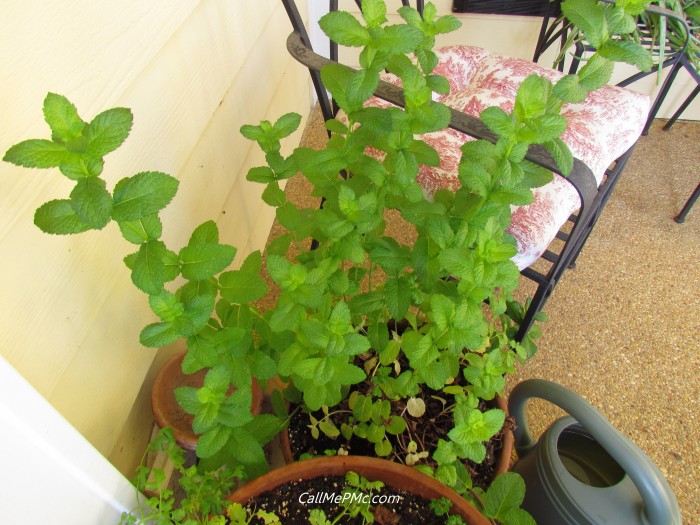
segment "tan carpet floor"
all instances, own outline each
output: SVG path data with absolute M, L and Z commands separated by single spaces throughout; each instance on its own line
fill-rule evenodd
M 700 401 L 700 202 L 682 226 L 672 220 L 700 180 L 700 124 L 680 121 L 668 132 L 661 131 L 662 122 L 656 121 L 648 136 L 641 138 L 635 152 L 574 269 L 567 272 L 544 309 L 551 319 L 542 328 L 539 353 L 509 380 L 508 388 L 527 378 L 546 378 L 571 388 L 599 409 L 623 434 L 635 442 L 665 474 L 680 503 L 685 525 L 700 524 L 700 425 L 698 417 Z M 563 413 L 542 401 L 530 402 L 527 415 L 537 436 Z M 319 114 L 315 111 L 302 140 L 305 146 L 320 147 L 326 139 Z M 315 204 L 302 180 L 296 177 L 287 184 L 288 199 Z M 524 278 L 521 288 L 523 295 L 533 288 Z M 274 238 L 279 227 L 275 226 L 270 238 Z

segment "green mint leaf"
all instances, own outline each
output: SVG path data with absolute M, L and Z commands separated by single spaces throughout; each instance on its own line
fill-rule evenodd
M 451 15 L 445 15 L 436 20 L 432 27 L 432 32 L 439 34 L 444 34 L 452 32 L 460 28 L 462 24 L 455 16 Z
M 101 157 L 115 150 L 123 143 L 130 133 L 133 121 L 133 116 L 130 110 L 126 108 L 114 108 L 105 111 L 96 116 L 88 125 L 86 134 L 87 142 L 86 153 L 93 156 Z
M 56 142 L 65 143 L 69 142 L 80 137 L 87 124 L 80 118 L 74 105 L 64 96 L 52 93 L 48 93 L 44 100 L 43 109 L 44 117 L 52 132 L 52 140 Z
M 694 5 L 690 6 L 684 7 L 685 12 L 688 17 L 692 20 L 695 25 L 700 25 L 700 5 Z M 631 12 L 630 9 L 626 6 L 626 10 L 629 14 L 633 15 L 638 14 L 642 13 Z M 630 3 L 635 3 L 633 2 L 627 2 Z
M 347 385 L 360 383 L 367 377 L 364 371 L 360 368 L 342 360 L 343 359 L 336 359 L 333 363 L 333 375 L 332 384 L 328 386 L 330 387 L 334 386 L 333 383 Z M 340 401 L 337 400 L 334 404 Z
M 512 508 L 503 514 L 500 520 L 504 525 L 536 525 L 534 518 L 525 510 L 521 508 Z
M 387 423 L 386 427 L 386 432 L 393 435 L 397 435 L 401 434 L 406 430 L 407 424 L 405 420 L 401 417 L 393 415 L 389 419 L 388 425 Z
M 406 54 L 415 50 L 423 40 L 423 33 L 416 28 L 409 25 L 391 25 L 386 27 L 379 38 L 372 44 L 386 53 L 395 54 Z
M 565 117 L 560 115 L 546 114 L 541 116 L 529 119 L 525 124 L 525 129 L 518 132 L 518 137 L 522 138 L 529 143 L 540 144 L 560 137 L 566 130 L 568 123 Z
M 176 400 L 183 410 L 189 414 L 196 414 L 199 410 L 202 404 L 198 396 L 198 389 L 193 387 L 179 387 L 174 390 Z
M 553 158 L 563 175 L 567 175 L 572 171 L 574 162 L 573 154 L 566 144 L 560 138 L 556 138 L 543 143 L 543 145 Z M 541 180 L 535 180 L 527 175 L 533 172 L 526 171 L 526 179 L 522 181 L 530 188 L 539 187 L 551 181 L 552 177 L 550 171 L 545 171 L 546 176 Z M 543 173 L 539 170 L 534 173 Z
M 319 25 L 326 35 L 332 40 L 343 46 L 356 47 L 361 47 L 369 44 L 371 40 L 370 32 L 351 14 L 341 11 L 327 13 L 319 21 Z
M 19 166 L 31 168 L 47 168 L 58 167 L 63 161 L 67 153 L 67 149 L 63 144 L 59 144 L 48 140 L 40 139 L 33 139 L 24 141 L 12 146 L 4 155 L 3 160 Z
M 515 122 L 510 115 L 497 106 L 491 106 L 482 111 L 480 117 L 490 130 L 503 137 L 511 137 L 515 132 Z
M 255 167 L 250 169 L 246 175 L 246 179 L 252 182 L 267 183 L 273 182 L 276 180 L 274 171 L 270 168 L 266 166 L 259 167 Z
M 263 297 L 267 292 L 267 286 L 264 280 L 260 275 L 262 260 L 261 253 L 257 251 L 250 254 L 246 259 L 240 269 L 223 273 L 219 278 L 219 284 L 222 297 L 231 303 L 244 304 L 255 301 Z
M 232 432 L 231 428 L 221 425 L 216 425 L 211 428 L 198 437 L 196 449 L 197 457 L 202 458 L 209 458 L 221 450 L 226 444 Z
M 450 85 L 447 79 L 440 75 L 429 75 L 426 79 L 427 86 L 435 93 L 444 94 L 449 94 L 450 90 Z
M 350 87 L 353 79 L 353 72 L 343 65 L 333 63 L 326 66 L 321 69 L 321 77 L 324 85 L 332 95 L 339 106 L 349 113 L 357 110 L 362 109 L 362 101 L 353 100 L 353 94 Z M 333 153 L 327 151 L 323 153 Z
M 484 461 L 486 457 L 486 450 L 483 444 L 479 442 L 467 442 L 469 443 L 459 444 L 459 452 L 460 456 L 476 463 L 480 463 Z
M 386 270 L 400 270 L 410 265 L 411 257 L 411 253 L 409 248 L 401 245 L 392 238 L 388 237 L 376 238 L 368 237 L 367 248 L 368 254 L 371 260 Z
M 166 278 L 166 272 L 163 260 L 166 254 L 166 248 L 163 242 L 151 240 L 141 244 L 135 259 L 131 277 L 134 284 L 140 289 L 148 294 L 157 294 L 161 292 Z
M 598 49 L 598 52 L 604 57 L 617 62 L 624 62 L 635 66 L 640 70 L 645 72 L 650 70 L 653 63 L 650 52 L 641 45 L 631 40 L 609 40 Z
M 584 101 L 588 95 L 588 91 L 581 83 L 580 77 L 574 74 L 570 74 L 561 78 L 556 84 L 553 89 L 553 94 L 558 98 L 564 102 L 575 103 L 579 103 Z
M 537 117 L 543 115 L 547 108 L 549 96 L 552 91 L 552 83 L 546 79 L 535 74 L 532 74 L 523 81 L 518 89 L 513 113 L 519 120 L 523 121 L 529 118 Z
M 369 27 L 377 27 L 386 22 L 386 16 L 387 12 L 386 5 L 384 0 L 364 0 L 362 3 L 362 16 Z
M 443 295 L 436 294 L 431 297 L 430 302 L 431 309 L 428 315 L 430 320 L 434 323 L 438 331 L 441 332 L 447 330 L 454 320 L 455 312 L 455 304 L 451 299 Z
M 252 141 L 261 142 L 267 140 L 267 135 L 263 129 L 261 125 L 257 126 L 253 125 L 243 125 L 240 129 L 240 133 L 246 138 Z
M 80 221 L 89 225 L 94 229 L 101 229 L 109 223 L 111 217 L 112 205 L 112 198 L 110 194 L 106 189 L 105 181 L 96 177 L 80 179 L 77 183 L 70 195 L 71 203 L 73 209 Z
M 84 153 L 80 153 L 68 152 L 65 156 L 59 167 L 61 173 L 70 179 L 77 180 L 88 177 L 96 177 L 102 173 L 104 166 L 104 162 L 101 157 L 97 157 Z
M 118 224 L 124 238 L 128 241 L 134 244 L 141 244 L 149 240 L 157 240 L 162 234 L 162 224 L 158 215 L 154 214 L 134 221 L 127 221 L 119 222 Z M 178 266 L 178 274 L 179 272 L 179 264 Z
M 428 104 L 417 108 L 411 112 L 411 130 L 416 134 L 424 134 L 442 130 L 450 124 L 451 116 L 451 112 L 449 108 L 442 103 L 432 102 Z
M 391 277 L 386 280 L 384 289 L 385 293 L 386 306 L 393 319 L 398 320 L 402 320 L 406 315 L 410 305 L 411 291 L 410 286 L 405 278 Z
M 594 91 L 607 84 L 610 80 L 612 76 L 614 68 L 614 62 L 599 54 L 595 54 L 584 66 L 578 73 L 581 86 L 588 91 Z
M 522 478 L 517 474 L 513 472 L 507 472 L 496 477 L 487 492 L 484 504 L 484 511 L 487 516 L 501 520 L 510 509 L 519 507 L 523 501 L 525 493 L 525 484 Z
M 204 244 L 198 244 L 182 248 L 179 254 L 181 265 L 181 272 L 184 278 L 193 281 L 203 280 L 213 276 L 228 267 L 231 263 L 236 253 L 236 248 L 232 246 L 209 243 Z
M 626 13 L 624 7 L 616 4 L 612 9 L 608 9 L 605 13 L 610 34 L 625 35 L 634 32 L 636 29 L 636 23 L 634 17 Z
M 89 225 L 80 220 L 73 209 L 72 204 L 70 200 L 54 200 L 46 203 L 39 207 L 35 212 L 34 221 L 35 225 L 45 233 L 62 235 L 80 233 L 92 229 Z
M 505 412 L 499 409 L 492 409 L 483 413 L 482 421 L 484 426 L 485 431 L 488 435 L 487 439 L 496 434 L 503 426 L 505 419 Z
M 249 361 L 251 372 L 257 379 L 271 379 L 277 375 L 277 364 L 272 358 L 262 352 L 258 351 L 250 356 Z
M 265 445 L 275 437 L 282 429 L 284 425 L 283 419 L 271 414 L 261 414 L 253 417 L 251 421 L 245 424 L 243 428 L 253 436 L 261 445 Z
M 198 334 L 207 324 L 214 309 L 216 300 L 215 293 L 208 294 L 203 292 L 202 294 L 188 299 L 184 304 L 185 308 L 184 314 L 174 319 L 173 323 L 182 336 L 190 336 Z
M 275 207 L 279 207 L 283 205 L 286 201 L 286 197 L 284 192 L 278 185 L 277 181 L 273 181 L 268 184 L 263 192 L 262 197 L 263 201 L 270 206 Z
M 604 38 L 608 36 L 604 12 L 603 9 L 596 0 L 565 0 L 561 5 L 561 9 L 564 15 L 577 27 L 582 31 L 590 44 L 597 49 L 602 45 Z
M 415 8 L 408 6 L 403 6 L 397 10 L 399 14 L 409 25 L 414 27 L 419 28 L 423 26 L 423 20 L 421 16 Z
M 142 172 L 131 177 L 120 180 L 115 187 L 113 197 L 114 204 L 111 217 L 117 222 L 137 220 L 155 213 L 168 205 L 176 193 L 179 182 L 169 175 L 159 172 Z
M 273 128 L 275 136 L 278 140 L 288 136 L 298 129 L 301 119 L 301 115 L 294 113 L 287 113 L 281 117 L 274 123 Z
M 403 87 L 406 100 L 407 107 L 416 107 L 429 104 L 431 100 L 432 94 L 431 90 L 427 87 L 427 83 L 425 78 L 420 70 L 411 64 L 410 66 L 402 68 L 401 74 Z
M 233 428 L 242 427 L 253 420 L 253 416 L 251 412 L 252 394 L 249 386 L 242 385 L 242 387 L 237 389 L 227 396 L 221 404 L 217 420 L 220 423 Z M 238 379 L 244 380 L 245 383 L 250 384 L 250 376 L 247 369 L 241 378 L 236 378 L 234 384 L 238 383 Z M 227 381 L 224 387 L 227 391 L 229 387 L 229 381 Z M 241 371 L 237 367 L 235 371 Z
M 139 339 L 141 344 L 150 348 L 160 348 L 176 341 L 180 338 L 180 334 L 171 323 L 163 322 L 148 324 L 141 332 Z
M 188 242 L 188 246 L 194 246 L 206 244 L 218 244 L 219 240 L 219 232 L 218 227 L 215 221 L 209 220 L 199 225 L 193 231 Z
M 227 447 L 234 451 L 236 459 L 248 467 L 248 472 L 252 477 L 256 477 L 264 473 L 267 468 L 267 462 L 263 448 L 255 437 L 244 428 L 236 428 L 232 430 Z
M 437 9 L 436 5 L 432 2 L 428 2 L 424 7 L 423 16 L 425 23 L 429 25 L 434 23 L 436 19 L 437 15 Z
M 149 296 L 149 304 L 152 310 L 162 321 L 169 322 L 173 321 L 184 313 L 185 308 L 183 303 L 179 302 L 175 295 L 163 289 L 159 294 Z
M 626 13 L 634 16 L 642 14 L 650 4 L 649 0 L 618 0 L 615 4 L 623 7 Z M 689 14 L 689 9 L 691 8 L 686 8 L 686 13 Z
M 455 486 L 458 480 L 457 476 L 456 467 L 451 464 L 444 464 L 437 467 L 435 474 L 435 478 L 445 485 L 450 486 Z
M 433 342 L 431 335 L 423 335 L 417 332 L 410 331 L 402 336 L 402 347 L 404 352 L 410 363 L 411 367 L 415 370 L 419 370 L 426 367 L 439 358 L 439 353 Z

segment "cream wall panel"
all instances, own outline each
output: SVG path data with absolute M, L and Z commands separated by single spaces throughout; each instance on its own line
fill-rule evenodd
M 135 127 L 123 149 L 108 156 L 105 171 L 109 186 L 121 177 L 145 170 L 164 170 L 181 179 L 180 193 L 163 214 L 167 244 L 179 249 L 195 225 L 219 215 L 237 179 L 245 175 L 243 163 L 249 151 L 236 138 L 240 124 L 257 120 L 266 114 L 273 98 L 287 89 L 277 89 L 289 59 L 283 44 L 290 27 L 278 0 L 107 2 L 64 2 L 59 6 L 49 0 L 12 4 L 0 22 L 0 49 L 2 90 L 0 148 L 4 151 L 17 140 L 47 135 L 39 107 L 47 90 L 67 94 L 88 120 L 104 108 L 120 105 L 134 109 Z M 104 454 L 118 456 L 137 431 L 127 428 L 142 420 L 148 388 L 141 388 L 156 353 L 137 344 L 139 330 L 152 319 L 145 297 L 133 287 L 121 258 L 134 249 L 121 239 L 116 227 L 75 237 L 45 236 L 32 225 L 33 210 L 45 201 L 66 194 L 70 185 L 55 174 L 23 171 L 4 164 L 0 168 L 0 224 L 2 311 L 7 312 L 0 324 L 0 351 L 64 416 Z M 304 94 L 296 109 L 309 108 L 305 75 L 290 77 L 300 85 L 288 91 Z M 246 230 L 237 227 L 225 235 L 247 247 Z M 247 116 L 238 112 L 238 104 L 250 110 Z

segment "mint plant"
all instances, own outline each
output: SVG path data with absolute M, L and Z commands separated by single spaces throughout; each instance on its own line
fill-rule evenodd
M 514 339 L 526 307 L 512 296 L 520 274 L 511 259 L 517 252 L 513 238 L 505 232 L 510 223 L 511 206 L 532 203 L 532 188 L 550 182 L 551 172 L 524 159 L 531 145 L 544 146 L 565 175 L 573 169 L 573 156 L 561 138 L 568 123 L 560 113 L 564 102 L 579 102 L 610 79 L 614 59 L 649 67 L 644 50 L 633 42 L 620 44 L 611 32 L 625 32 L 640 3 L 620 0 L 612 20 L 605 15 L 586 18 L 599 9 L 595 0 L 567 0 L 562 9 L 602 46 L 576 75 L 567 75 L 555 84 L 533 74 L 519 88 L 512 113 L 490 106 L 480 117 L 498 138 L 496 142 L 481 140 L 464 143 L 459 171 L 460 188 L 455 191 L 438 190 L 429 201 L 416 181 L 419 164 L 438 166 L 441 155 L 422 140 L 420 135 L 444 129 L 450 122 L 450 109 L 432 100 L 432 92 L 448 93 L 447 80 L 433 73 L 439 59 L 432 49 L 437 35 L 460 26 L 453 16 L 437 17 L 435 6 L 428 3 L 422 16 L 412 7 L 399 8 L 402 24 L 388 25 L 383 0 L 365 0 L 361 21 L 344 12 L 332 12 L 320 19 L 320 27 L 338 44 L 361 48 L 358 71 L 333 63 L 321 69 L 321 79 L 344 114 L 325 123 L 332 136 L 323 150 L 298 148 L 286 159 L 279 154 L 280 129 L 295 118 L 286 114 L 278 122 L 240 128 L 244 136 L 259 143 L 269 165 L 252 169 L 247 178 L 266 184 L 266 201 L 277 208 L 277 219 L 289 231 L 269 246 L 267 271 L 281 289 L 278 303 L 266 315 L 280 374 L 291 383 L 286 395 L 308 411 L 311 433 L 337 439 L 339 452 L 354 437 L 369 441 L 377 455 L 416 465 L 462 493 L 473 489 L 465 459 L 479 463 L 485 458 L 484 444 L 502 428 L 505 414 L 498 410 L 479 411 L 479 400 L 491 400 L 504 389 L 504 376 L 535 353 L 536 329 L 523 342 Z M 319 209 L 301 209 L 285 199 L 277 184 L 299 170 L 323 202 Z M 406 107 L 365 107 L 385 70 L 402 80 Z M 426 401 L 437 399 L 444 403 L 441 414 L 452 421 L 446 435 L 432 441 L 416 434 L 417 420 L 424 417 Z M 403 245 L 386 234 L 386 212 L 398 213 L 416 235 L 415 244 Z M 291 244 L 298 255 L 290 260 L 286 255 Z M 315 249 L 305 249 L 311 238 Z
M 143 525 L 147 524 L 166 525 L 224 525 L 226 521 L 224 514 L 230 503 L 225 499 L 236 483 L 245 477 L 242 468 L 222 468 L 215 470 L 200 470 L 195 465 L 185 466 L 184 452 L 176 443 L 171 429 L 165 428 L 160 430 L 157 436 L 149 445 L 141 465 L 138 469 L 134 483 L 137 490 L 138 507 L 122 515 L 120 525 Z M 165 473 L 163 469 L 147 467 L 144 463 L 148 453 L 165 453 L 174 466 L 174 470 L 177 474 L 178 484 L 184 496 L 176 499 L 174 490 L 165 487 Z M 145 500 L 141 499 L 143 494 L 150 494 Z
M 88 123 L 80 117 L 74 105 L 63 96 L 49 93 L 44 100 L 43 113 L 51 132 L 51 139 L 26 140 L 11 147 L 2 160 L 30 168 L 56 168 L 76 185 L 66 198 L 49 201 L 36 210 L 34 222 L 44 233 L 65 235 L 103 229 L 111 222 L 116 223 L 122 235 L 136 249 L 124 258 L 135 286 L 148 295 L 149 305 L 160 321 L 146 325 L 140 335 L 141 344 L 150 347 L 161 347 L 182 338 L 187 340 L 188 350 L 182 370 L 189 374 L 209 367 L 202 389 L 184 388 L 175 391 L 182 408 L 195 416 L 193 429 L 199 436 L 197 455 L 213 468 L 226 463 L 241 462 L 254 474 L 265 469 L 266 462 L 262 446 L 280 430 L 282 421 L 273 415 L 251 415 L 252 377 L 264 381 L 277 375 L 276 363 L 255 344 L 254 332 L 263 319 L 251 303 L 267 293 L 267 287 L 260 275 L 262 260 L 260 252 L 250 254 L 238 270 L 227 270 L 236 255 L 236 247 L 220 243 L 218 228 L 212 220 L 194 228 L 187 245 L 176 251 L 169 249 L 161 239 L 164 228 L 158 214 L 175 196 L 179 181 L 162 172 L 143 172 L 119 180 L 111 192 L 102 176 L 105 156 L 119 147 L 127 138 L 133 122 L 131 111 L 125 108 L 114 108 L 101 113 Z M 171 290 L 175 280 L 184 283 Z M 236 391 L 227 395 L 232 385 Z
M 525 485 L 521 477 L 513 472 L 507 472 L 498 476 L 486 491 L 476 488 L 470 491 L 466 496 L 469 501 L 492 523 L 496 525 L 535 525 L 535 521 L 529 513 L 520 507 L 524 500 L 525 490 Z M 436 516 L 444 516 L 448 514 L 452 505 L 448 498 L 442 498 L 431 501 L 430 506 Z M 447 521 L 447 525 L 464 525 L 464 521 L 458 516 L 453 515 Z

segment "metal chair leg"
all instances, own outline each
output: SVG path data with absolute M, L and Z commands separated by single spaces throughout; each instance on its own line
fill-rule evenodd
M 674 218 L 675 222 L 680 223 L 684 222 L 687 215 L 700 195 L 700 183 L 698 185 L 688 200 L 683 207 L 680 213 Z
M 669 130 L 675 122 L 700 92 L 700 84 L 695 87 L 695 88 L 678 109 L 667 123 L 661 128 L 665 131 Z
M 642 132 L 643 137 L 647 135 L 653 121 L 668 93 L 678 73 L 683 66 L 680 59 L 672 67 L 672 68 L 662 85 L 651 109 L 646 123 Z

